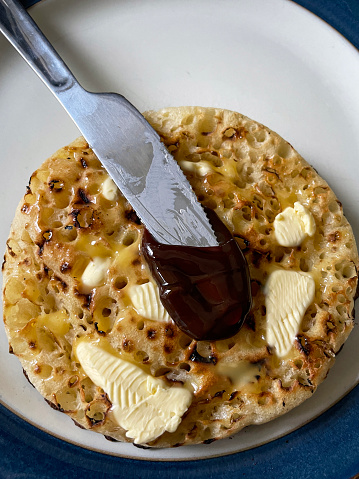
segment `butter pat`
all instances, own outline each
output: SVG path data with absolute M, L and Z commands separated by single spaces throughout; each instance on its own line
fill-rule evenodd
M 265 298 L 267 320 L 266 333 L 266 338 L 269 345 L 275 348 L 278 356 L 283 357 L 290 351 L 295 337 L 298 333 L 301 322 L 307 309 L 314 299 L 315 293 L 315 284 L 314 280 L 310 274 L 300 272 L 281 270 L 277 270 L 270 275 L 267 281 L 265 288 L 266 300 Z
M 111 261 L 109 257 L 104 258 L 102 257 L 94 257 L 87 266 L 82 274 L 81 281 L 86 290 L 90 290 L 94 288 L 103 284 L 105 278 Z
M 277 215 L 274 221 L 274 228 L 276 239 L 280 245 L 290 247 L 299 246 L 306 237 L 307 236 L 313 236 L 316 229 L 315 221 L 310 211 L 303 206 L 300 202 L 294 202 L 294 208 L 288 207 L 281 213 Z
M 139 367 L 134 364 L 119 357 L 115 351 L 111 352 L 109 344 L 105 347 L 101 342 L 92 342 L 86 339 L 80 339 L 75 347 L 75 353 L 82 367 L 87 375 L 96 385 L 104 390 L 112 403 L 112 411 L 115 419 L 121 427 L 127 430 L 126 436 L 134 440 L 136 444 L 148 443 L 161 435 L 166 431 L 173 432 L 178 428 L 182 417 L 192 401 L 192 395 L 188 389 L 176 387 L 169 388 L 164 381 L 147 374 Z
M 189 172 L 197 174 L 199 176 L 204 176 L 208 174 L 213 173 L 213 168 L 209 163 L 202 161 L 197 162 L 193 162 L 185 160 L 183 160 L 179 162 L 180 168 L 186 172 Z
M 131 287 L 128 294 L 133 305 L 138 314 L 145 318 L 152 320 L 166 322 L 172 322 L 171 318 L 162 304 L 160 299 L 158 286 L 150 282 L 144 284 Z
M 109 177 L 103 182 L 101 190 L 102 194 L 106 199 L 110 201 L 114 201 L 117 197 L 119 191 L 116 185 L 113 180 Z

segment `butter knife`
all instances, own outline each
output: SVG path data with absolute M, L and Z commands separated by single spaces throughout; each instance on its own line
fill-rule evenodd
M 217 246 L 218 242 L 206 215 L 181 169 L 162 143 L 157 133 L 133 105 L 122 96 L 114 93 L 91 93 L 82 88 L 66 65 L 27 12 L 17 0 L 0 0 L 0 30 L 58 99 L 70 116 L 122 193 L 127 199 L 151 234 L 160 242 L 167 244 L 201 247 L 206 246 Z

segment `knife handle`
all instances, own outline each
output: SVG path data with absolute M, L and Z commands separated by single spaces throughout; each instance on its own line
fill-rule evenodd
M 71 72 L 22 5 L 18 0 L 0 0 L 0 30 L 37 74 L 55 95 L 65 91 L 74 86 L 77 82 Z

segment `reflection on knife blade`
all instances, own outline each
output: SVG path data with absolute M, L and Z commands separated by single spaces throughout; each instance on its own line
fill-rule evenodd
M 218 243 L 209 222 L 187 180 L 177 164 L 159 139 L 145 131 L 145 139 L 142 153 L 146 153 L 148 161 L 140 176 L 136 175 L 129 170 L 128 163 L 126 159 L 121 163 L 117 160 L 106 158 L 104 164 L 117 185 L 130 202 L 145 225 L 160 242 L 168 244 L 179 244 L 191 246 L 216 246 Z M 133 162 L 133 152 L 129 153 L 129 163 Z

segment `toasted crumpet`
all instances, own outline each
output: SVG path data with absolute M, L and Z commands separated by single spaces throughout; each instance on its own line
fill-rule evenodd
M 280 136 L 266 127 L 238 113 L 220 109 L 184 107 L 144 113 L 185 173 L 202 204 L 214 210 L 236 238 L 248 261 L 252 285 L 253 307 L 245 324 L 235 336 L 221 341 L 196 341 L 182 333 L 156 302 L 156 286 L 140 251 L 143 227 L 130 205 L 111 183 L 106 172 L 83 138 L 59 150 L 34 173 L 16 212 L 7 244 L 4 266 L 4 322 L 11 350 L 19 359 L 29 380 L 53 407 L 64 412 L 81 426 L 121 441 L 133 442 L 116 418 L 110 393 L 91 380 L 76 353 L 76 347 L 82 341 L 104 345 L 107 350 L 151 377 L 158 378 L 166 391 L 175 388 L 190 391 L 190 402 L 173 432 L 167 430 L 146 444 L 157 448 L 210 442 L 233 434 L 248 425 L 264 423 L 281 415 L 309 398 L 325 377 L 353 327 L 353 310 L 357 284 L 358 254 L 352 230 L 333 191 L 309 164 Z M 286 353 L 280 355 L 274 344 L 268 344 L 268 279 L 277 270 L 296 272 L 314 282 L 314 297 L 310 298 Z M 278 243 L 274 223 L 276 216 L 298 201 L 314 218 L 315 233 L 306 235 L 298 246 L 283 246 Z

